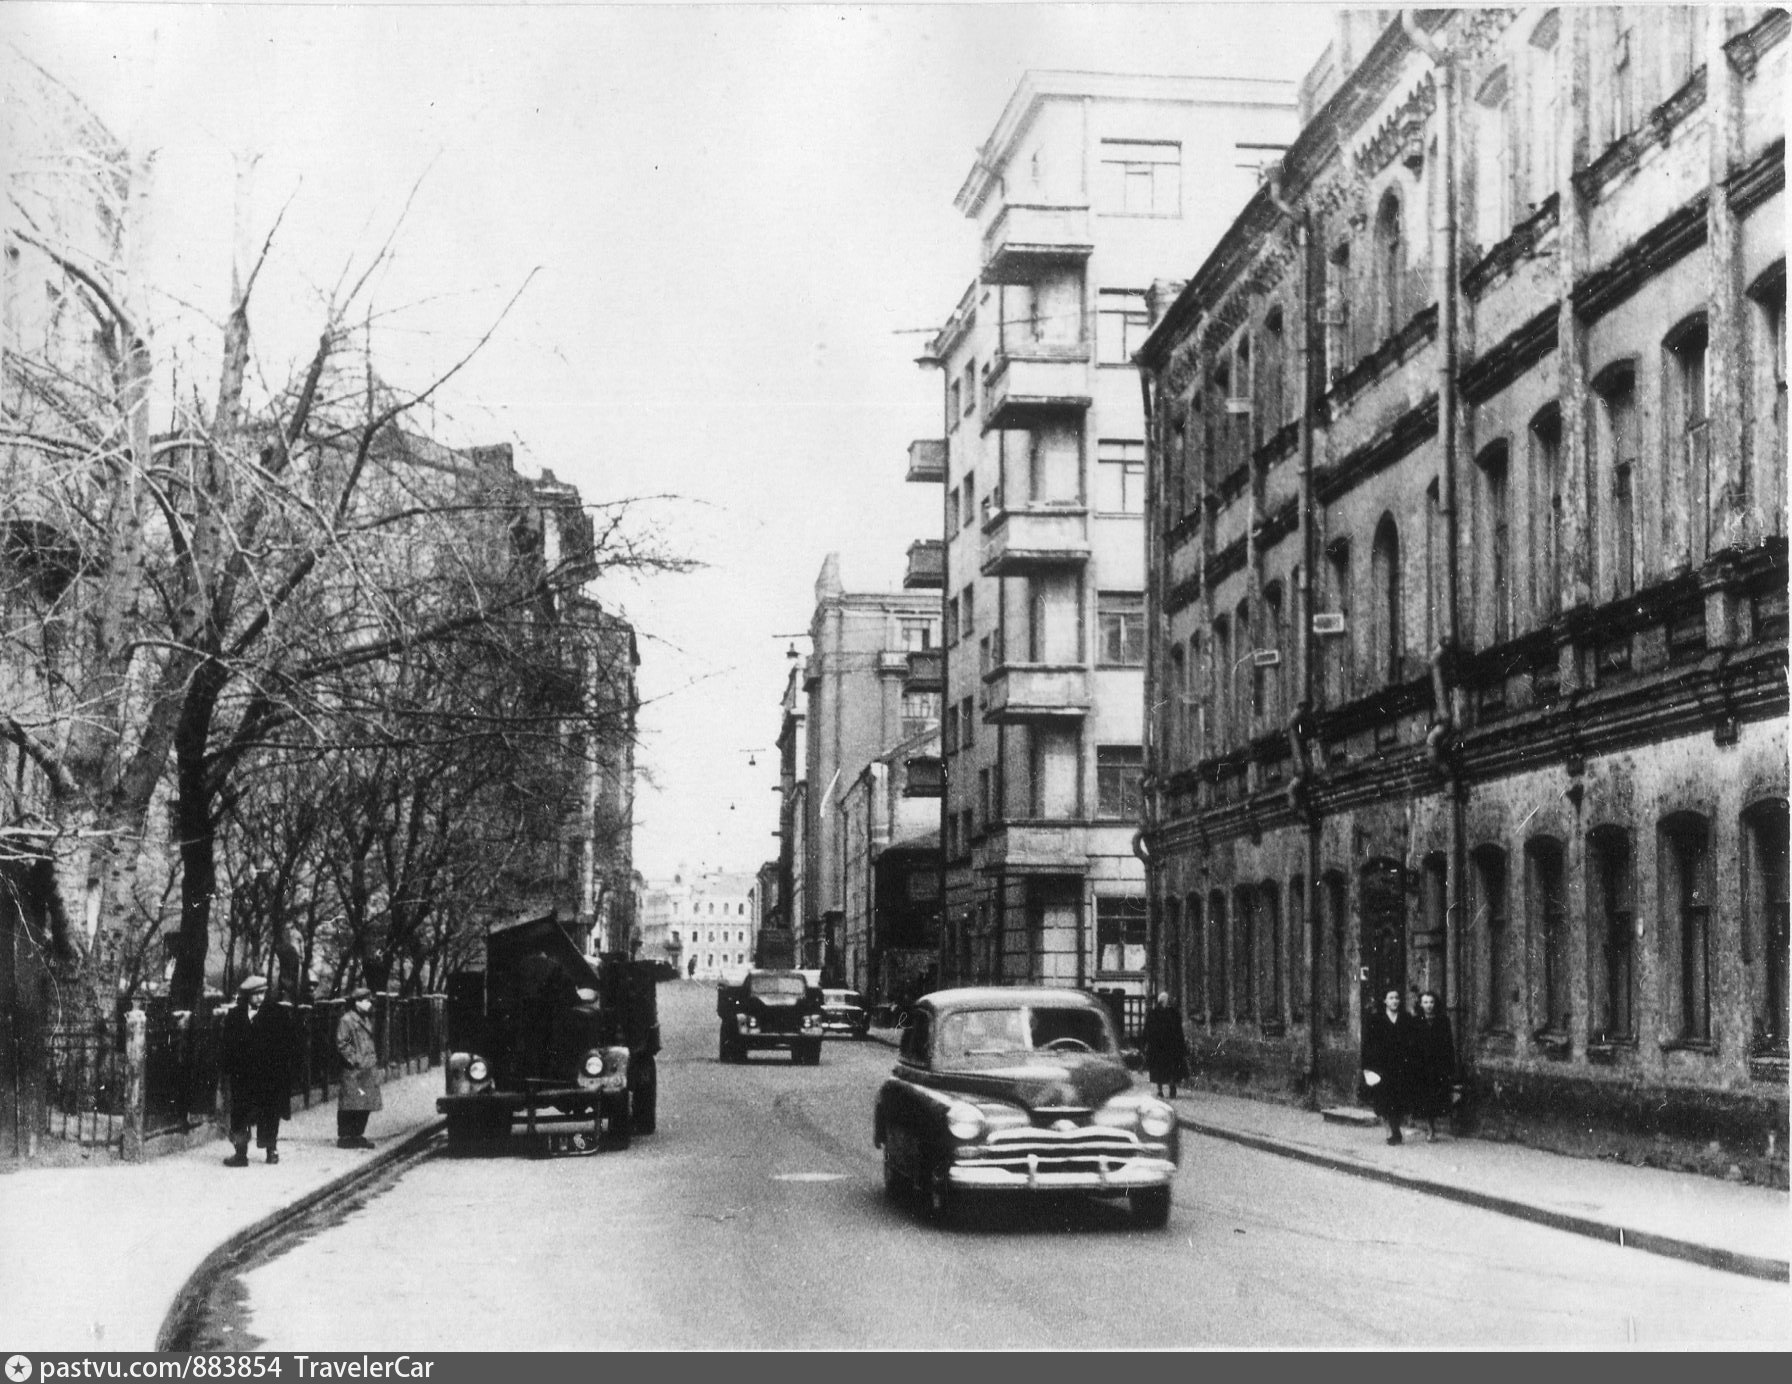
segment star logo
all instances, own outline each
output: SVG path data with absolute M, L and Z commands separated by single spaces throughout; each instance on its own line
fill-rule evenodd
M 12 1384 L 23 1384 L 31 1378 L 33 1367 L 31 1361 L 23 1355 L 15 1354 L 7 1359 L 5 1366 L 5 1378 Z

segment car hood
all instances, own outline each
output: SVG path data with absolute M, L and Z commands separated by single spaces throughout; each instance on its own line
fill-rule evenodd
M 1103 1054 L 1059 1053 L 1017 1053 L 988 1067 L 930 1073 L 924 1084 L 973 1097 L 1017 1104 L 1031 1112 L 1042 1107 L 1096 1108 L 1132 1085 L 1132 1076 L 1119 1058 Z

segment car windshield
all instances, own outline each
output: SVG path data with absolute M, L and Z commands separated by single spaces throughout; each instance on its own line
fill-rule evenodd
M 947 1014 L 939 1022 L 936 1057 L 947 1063 L 979 1060 L 1047 1049 L 1057 1044 L 1058 1050 L 1114 1052 L 1108 1028 L 1101 1012 L 1082 1008 L 1042 1007 L 1034 1009 L 1017 1008 L 960 1010 Z
M 801 976 L 787 975 L 756 975 L 749 977 L 748 987 L 751 994 L 762 997 L 799 998 L 806 992 L 806 983 Z
M 861 1002 L 861 997 L 858 992 L 843 990 L 829 990 L 824 992 L 825 1001 L 830 1004 L 841 1005 L 854 1005 Z

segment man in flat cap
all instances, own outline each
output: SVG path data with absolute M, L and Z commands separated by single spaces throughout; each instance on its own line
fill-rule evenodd
M 381 1076 L 372 1023 L 373 998 L 371 990 L 364 986 L 354 990 L 335 1030 L 336 1048 L 345 1069 L 341 1075 L 337 1115 L 338 1147 L 368 1149 L 375 1146 L 364 1136 L 370 1113 L 382 1109 Z
M 239 986 L 237 1000 L 223 1024 L 221 1066 L 230 1086 L 230 1137 L 235 1152 L 224 1161 L 227 1167 L 245 1167 L 251 1128 L 268 1164 L 279 1163 L 277 1147 L 280 1121 L 290 1117 L 291 1071 L 296 1045 L 296 1025 L 289 1005 L 269 999 L 269 980 L 260 974 L 248 976 Z

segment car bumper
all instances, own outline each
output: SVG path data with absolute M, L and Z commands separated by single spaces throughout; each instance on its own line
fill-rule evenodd
M 790 1048 L 819 1041 L 824 1034 L 817 1030 L 804 1033 L 790 1034 L 773 1034 L 757 1033 L 742 1035 L 736 1040 L 744 1049 L 767 1049 Z
M 868 1031 L 869 1026 L 868 1022 L 861 1022 L 848 1019 L 830 1019 L 823 1022 L 822 1031 L 825 1035 L 838 1036 L 861 1037 Z
M 1059 1170 L 1038 1159 L 1029 1159 L 1026 1166 L 980 1162 L 955 1162 L 949 1169 L 949 1183 L 956 1188 L 984 1191 L 1102 1191 L 1121 1192 L 1172 1185 L 1177 1165 L 1169 1159 L 1133 1158 L 1090 1170 Z
M 525 1093 L 494 1091 L 460 1095 L 446 1095 L 436 1098 L 436 1110 L 444 1114 L 462 1111 L 503 1109 L 514 1113 L 534 1111 L 538 1119 L 569 1118 L 588 1118 L 598 1101 L 627 1093 L 626 1077 L 620 1074 L 614 1078 L 604 1078 L 601 1086 L 549 1088 Z

